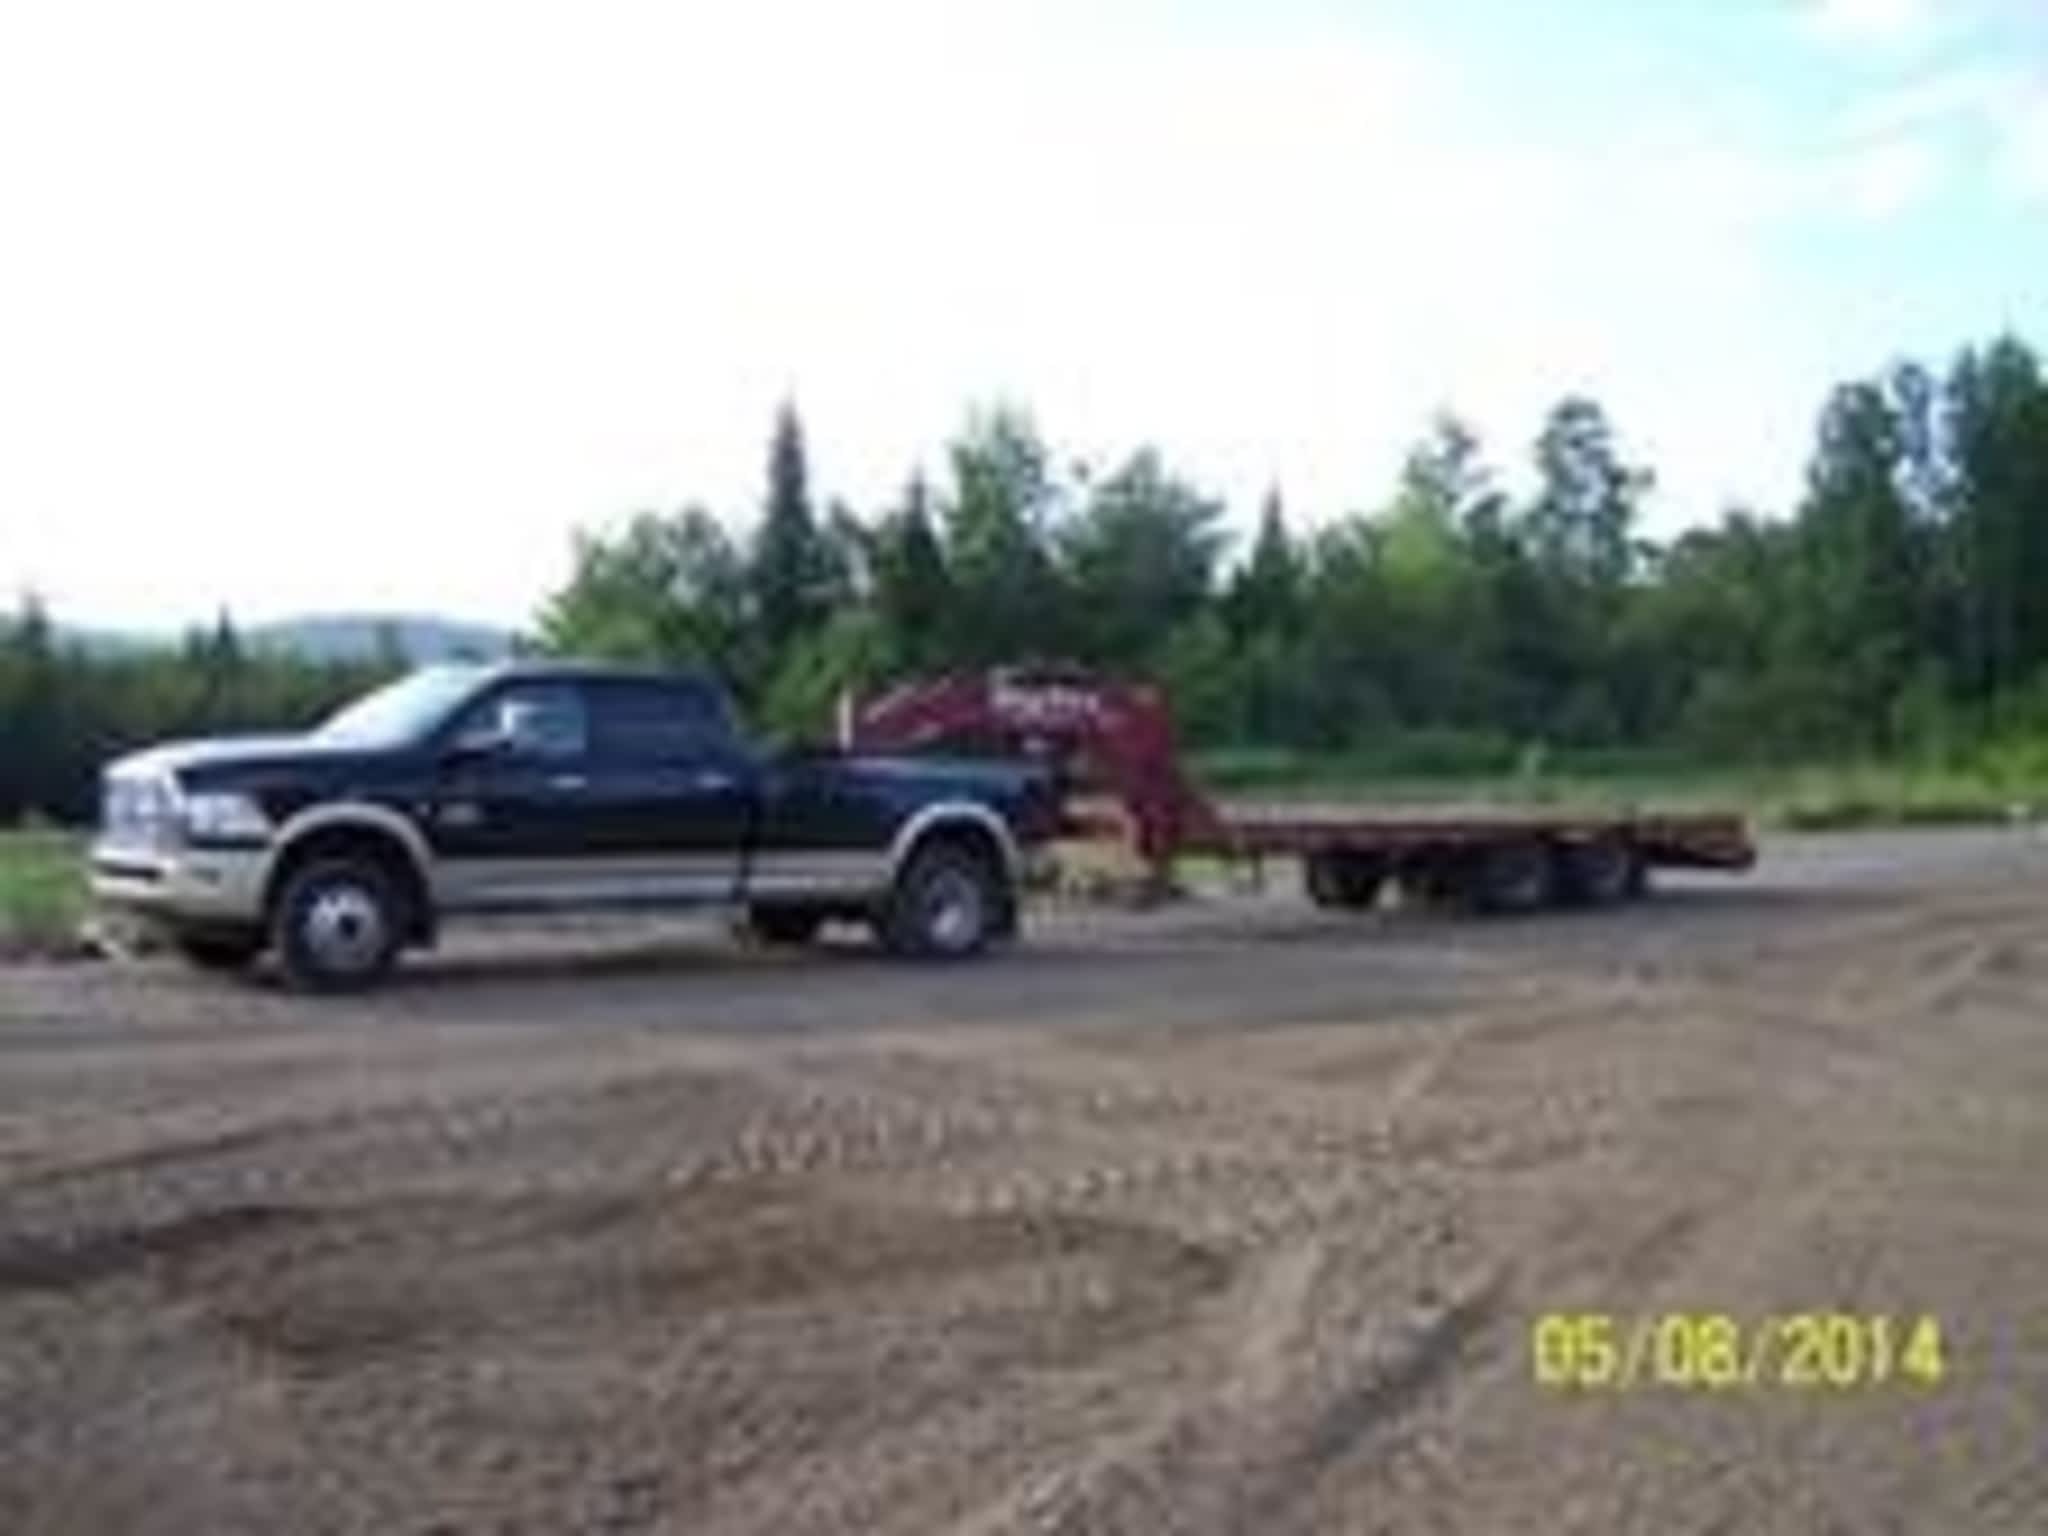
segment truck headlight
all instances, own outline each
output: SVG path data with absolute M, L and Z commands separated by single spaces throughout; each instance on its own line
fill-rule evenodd
M 266 841 L 272 830 L 271 820 L 251 796 L 237 792 L 206 791 L 185 795 L 180 802 L 184 830 L 189 837 L 206 840 Z

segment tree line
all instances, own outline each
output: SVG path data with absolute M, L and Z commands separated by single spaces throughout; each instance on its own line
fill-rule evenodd
M 2048 729 L 2048 385 L 2031 347 L 2012 336 L 1962 351 L 1942 372 L 1910 360 L 1832 390 L 1820 412 L 1802 494 L 1779 516 L 1743 508 L 1661 543 L 1642 530 L 1654 475 L 1631 458 L 1600 402 L 1569 397 L 1551 409 L 1532 443 L 1530 491 L 1514 495 L 1472 429 L 1446 415 L 1413 447 L 1385 500 L 1310 528 L 1291 518 L 1277 490 L 1266 498 L 1248 547 L 1232 559 L 1225 506 L 1147 447 L 1106 468 L 1062 461 L 1021 410 L 978 412 L 948 447 L 937 479 L 912 476 L 895 504 L 865 518 L 813 493 L 798 415 L 786 407 L 773 428 L 762 514 L 742 537 L 703 507 L 636 516 L 621 530 L 578 537 L 572 577 L 541 614 L 541 641 L 556 650 L 715 666 L 781 731 L 822 731 L 837 693 L 909 674 L 1027 660 L 1065 660 L 1163 680 L 1193 741 L 1349 751 L 1436 741 L 1453 757 L 1542 746 L 1669 750 L 1716 761 L 1807 760 L 1930 751 L 1995 730 Z
M 80 823 L 95 815 L 98 769 L 105 760 L 131 748 L 171 738 L 223 732 L 288 730 L 313 724 L 342 701 L 395 674 L 405 663 L 393 644 L 381 646 L 378 655 L 356 662 L 321 662 L 246 647 L 226 614 L 211 627 L 194 628 L 175 646 L 102 651 L 60 633 L 42 604 L 30 597 L 0 631 L 0 825 L 27 815 Z
M 1802 493 L 1776 515 L 1745 508 L 1661 543 L 1643 533 L 1653 483 L 1597 400 L 1563 399 L 1539 425 L 1520 494 L 1471 428 L 1448 415 L 1431 424 L 1378 504 L 1311 523 L 1269 493 L 1244 548 L 1233 548 L 1225 504 L 1146 447 L 1107 467 L 1062 459 L 1023 410 L 996 407 L 970 415 L 933 476 L 912 475 L 893 504 L 861 514 L 814 488 L 799 415 L 785 406 L 770 433 L 764 502 L 750 526 L 695 504 L 575 536 L 570 576 L 536 616 L 536 644 L 556 652 L 716 668 L 772 732 L 822 736 L 840 691 L 955 668 L 1055 659 L 1163 681 L 1191 742 L 1401 756 L 1410 768 L 1474 769 L 1543 748 L 1675 752 L 1710 763 L 1952 753 L 2000 732 L 2048 736 L 2048 387 L 2035 351 L 2009 336 L 1964 350 L 1940 370 L 1909 361 L 1833 389 L 1820 411 Z M 403 663 L 396 653 L 345 666 L 249 652 L 226 617 L 165 651 L 105 655 L 61 640 L 41 607 L 29 601 L 0 631 L 0 815 L 89 816 L 97 762 L 129 745 L 176 734 L 303 725 Z

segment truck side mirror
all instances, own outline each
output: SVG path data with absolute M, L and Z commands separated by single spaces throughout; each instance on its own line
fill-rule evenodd
M 465 766 L 508 754 L 514 744 L 512 738 L 496 721 L 489 725 L 473 728 L 462 733 L 446 744 L 440 755 L 443 765 L 448 767 Z

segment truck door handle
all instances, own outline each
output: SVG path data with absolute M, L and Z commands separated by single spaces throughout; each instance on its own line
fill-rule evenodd
M 548 781 L 550 788 L 563 791 L 579 790 L 587 787 L 588 781 L 586 776 L 580 773 L 563 772 L 552 775 Z

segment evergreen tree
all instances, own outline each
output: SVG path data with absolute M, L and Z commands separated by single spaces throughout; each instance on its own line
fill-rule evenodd
M 777 655 L 796 639 L 818 627 L 829 610 L 833 594 L 833 561 L 813 511 L 804 433 L 794 405 L 786 403 L 779 410 L 770 442 L 767 495 L 754 549 L 750 572 L 758 636 L 767 654 Z
M 875 602 L 892 650 L 908 668 L 921 669 L 945 666 L 953 622 L 953 589 L 945 555 L 933 525 L 928 489 L 921 473 L 910 480 L 901 506 L 884 521 L 875 538 Z

